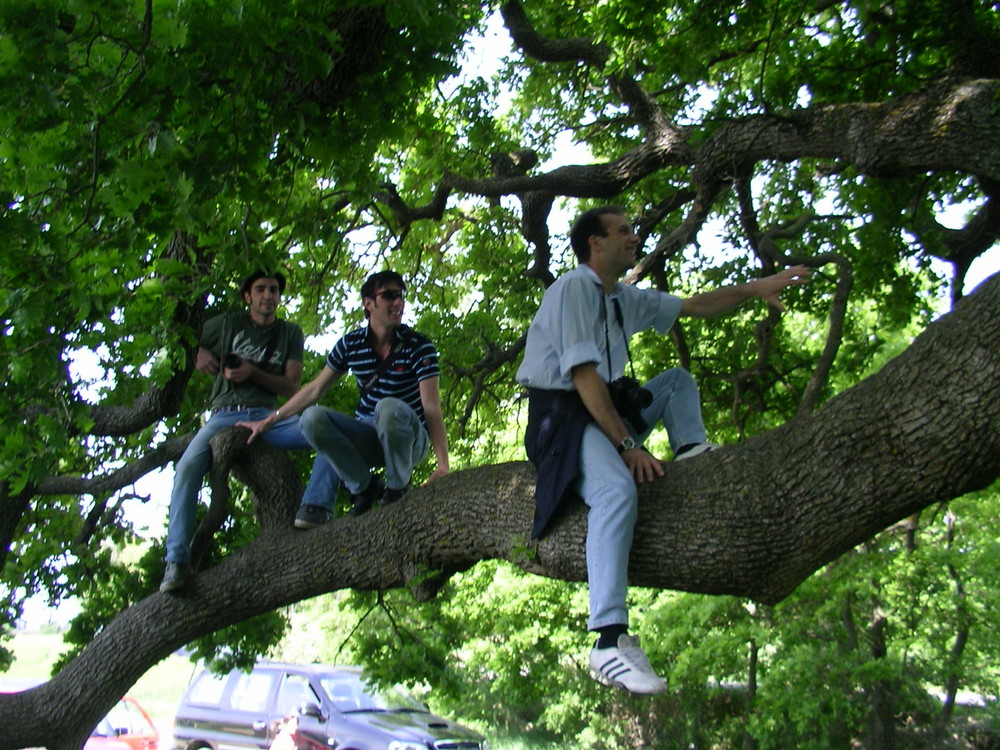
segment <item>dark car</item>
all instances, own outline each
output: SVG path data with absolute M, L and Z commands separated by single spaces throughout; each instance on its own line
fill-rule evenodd
M 237 670 L 222 677 L 203 670 L 192 682 L 181 701 L 174 719 L 174 750 L 268 748 L 287 719 L 294 718 L 290 738 L 299 750 L 488 750 L 488 743 L 475 731 L 430 713 L 425 706 L 401 691 L 375 691 L 364 680 L 360 668 L 261 662 L 249 673 Z

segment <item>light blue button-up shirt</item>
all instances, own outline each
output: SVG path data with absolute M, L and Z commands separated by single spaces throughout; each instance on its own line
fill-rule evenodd
M 609 383 L 623 375 L 627 361 L 626 341 L 637 332 L 651 328 L 662 334 L 669 330 L 679 315 L 682 302 L 681 298 L 651 289 L 643 289 L 617 283 L 609 295 L 604 295 L 599 276 L 590 266 L 581 265 L 561 276 L 545 293 L 541 305 L 529 328 L 523 360 L 516 376 L 517 382 L 525 386 L 545 389 L 572 390 L 572 369 L 580 364 L 595 363 L 601 376 Z M 613 300 L 617 300 L 622 310 L 623 326 L 618 323 Z M 607 349 L 610 342 L 610 373 Z

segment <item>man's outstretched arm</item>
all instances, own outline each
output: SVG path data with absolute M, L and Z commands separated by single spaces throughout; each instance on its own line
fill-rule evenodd
M 780 292 L 790 286 L 806 284 L 811 270 L 802 264 L 776 274 L 746 283 L 722 287 L 713 291 L 695 295 L 682 301 L 680 315 L 688 317 L 708 317 L 728 311 L 751 299 L 759 297 L 779 311 L 785 310 L 780 298 Z

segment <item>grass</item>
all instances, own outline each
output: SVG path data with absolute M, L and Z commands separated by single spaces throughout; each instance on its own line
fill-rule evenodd
M 528 740 L 522 738 L 508 737 L 494 737 L 490 736 L 490 743 L 491 750 L 557 750 L 557 748 L 563 748 L 565 744 Z

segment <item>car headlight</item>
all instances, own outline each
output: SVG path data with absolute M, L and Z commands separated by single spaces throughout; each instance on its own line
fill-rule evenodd
M 388 750 L 427 750 L 428 746 L 426 744 L 406 741 L 391 741 L 388 746 Z

